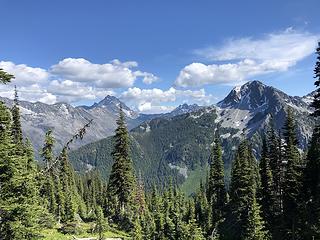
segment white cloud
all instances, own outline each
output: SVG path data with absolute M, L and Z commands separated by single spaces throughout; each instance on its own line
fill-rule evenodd
M 114 92 L 112 90 L 96 88 L 90 86 L 86 86 L 85 84 L 77 82 L 74 82 L 70 80 L 64 80 L 62 81 L 54 80 L 52 81 L 51 81 L 48 87 L 48 91 L 52 93 L 57 96 L 57 100 L 60 101 L 72 103 L 85 100 L 94 100 L 98 98 L 102 98 L 106 96 L 107 95 L 114 95 Z
M 159 80 L 159 78 L 153 74 L 152 73 L 137 71 L 135 72 L 135 76 L 140 77 L 144 78 L 143 79 L 142 81 L 146 84 L 151 84 Z
M 185 87 L 190 86 L 202 86 L 207 84 L 232 83 L 238 83 L 249 78 L 273 72 L 287 71 L 291 67 L 295 65 L 300 61 L 313 53 L 320 35 L 311 34 L 306 32 L 295 31 L 291 27 L 283 32 L 268 34 L 259 39 L 248 38 L 234 39 L 228 40 L 222 47 L 212 47 L 196 50 L 196 54 L 211 61 L 231 61 L 231 63 L 218 63 L 206 65 L 202 63 L 193 63 L 184 67 L 180 72 L 175 82 L 176 85 Z
M 24 64 L 16 64 L 12 62 L 4 61 L 0 61 L 0 67 L 9 73 L 14 74 L 15 78 L 8 86 L 0 86 L 0 95 L 12 98 L 12 91 L 13 85 L 17 85 L 20 92 L 20 96 L 21 100 L 34 101 L 39 101 L 47 103 L 54 103 L 58 101 L 62 101 L 71 103 L 75 103 L 82 100 L 93 100 L 104 97 L 111 94 L 114 95 L 113 88 L 128 87 L 132 86 L 137 79 L 141 78 L 144 83 L 151 84 L 159 79 L 151 73 L 131 69 L 138 67 L 138 63 L 133 61 L 121 62 L 117 59 L 105 64 L 94 64 L 82 58 L 66 58 L 51 67 L 47 70 L 41 68 L 31 67 Z
M 85 59 L 81 58 L 66 58 L 61 61 L 57 64 L 52 66 L 50 70 L 51 73 L 63 79 L 67 79 L 71 80 L 75 82 L 84 82 L 89 83 L 97 87 L 110 88 L 132 87 L 137 77 L 143 77 L 143 81 L 147 83 L 151 83 L 155 81 L 157 77 L 150 73 L 138 71 L 134 71 L 131 69 L 138 66 L 137 62 L 132 61 L 126 62 L 121 62 L 116 59 L 109 63 L 101 64 L 95 64 Z
M 19 86 L 26 86 L 32 84 L 40 84 L 45 82 L 48 80 L 49 76 L 48 72 L 44 69 L 31 67 L 24 64 L 19 64 L 17 65 L 12 62 L 8 61 L 1 61 L 0 64 L 0 68 L 11 74 L 15 75 L 14 83 Z
M 18 89 L 19 99 L 22 100 L 33 102 L 37 102 L 37 101 L 49 104 L 53 104 L 57 102 L 57 97 L 51 93 L 41 87 L 37 84 L 31 84 L 33 85 L 25 86 L 20 86 Z M 10 98 L 12 99 L 14 96 L 14 89 L 12 85 L 0 85 L 0 96 Z
M 145 102 L 147 103 L 142 103 L 138 106 L 138 110 L 146 114 L 152 114 L 165 113 L 170 112 L 175 109 L 175 106 L 169 106 L 157 105 L 153 105 L 149 102 Z
M 172 106 L 164 105 L 164 104 L 180 102 L 193 103 L 195 102 L 202 105 L 205 104 L 210 104 L 214 99 L 212 95 L 207 95 L 204 89 L 196 90 L 180 90 L 172 87 L 167 90 L 157 89 L 159 88 L 147 89 L 142 89 L 135 87 L 129 89 L 121 94 L 121 99 L 127 103 L 133 108 L 139 111 L 146 113 L 151 113 L 167 112 L 172 110 L 173 108 Z

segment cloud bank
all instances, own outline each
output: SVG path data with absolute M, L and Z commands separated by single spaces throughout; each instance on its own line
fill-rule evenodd
M 185 66 L 180 72 L 175 82 L 176 86 L 187 87 L 202 86 L 212 84 L 238 84 L 253 77 L 270 73 L 286 71 L 297 63 L 313 53 L 320 36 L 306 32 L 297 31 L 289 28 L 284 31 L 265 35 L 261 39 L 249 38 L 231 39 L 227 41 L 220 47 L 210 47 L 196 50 L 195 54 L 200 57 L 216 63 L 208 64 L 196 62 Z M 226 61 L 231 63 L 225 63 Z
M 92 100 L 105 97 L 107 95 L 115 95 L 114 89 L 132 87 L 139 78 L 146 84 L 151 84 L 158 80 L 158 77 L 151 73 L 138 70 L 134 70 L 138 67 L 138 63 L 134 61 L 122 62 L 116 59 L 108 63 L 100 64 L 93 63 L 83 58 L 66 58 L 46 69 L 28 66 L 24 64 L 18 64 L 8 61 L 0 61 L 0 68 L 10 73 L 15 75 L 15 79 L 11 85 L 16 84 L 19 89 L 21 99 L 31 101 L 39 101 L 50 104 L 60 101 L 74 103 L 79 101 Z M 2 96 L 8 97 L 12 97 L 12 92 L 5 86 L 0 86 L 0 92 Z

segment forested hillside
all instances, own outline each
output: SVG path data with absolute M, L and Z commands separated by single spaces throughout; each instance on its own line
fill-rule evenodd
M 47 130 L 41 152 L 41 164 L 34 160 L 34 152 L 29 140 L 24 138 L 22 132 L 18 93 L 15 88 L 14 105 L 9 109 L 0 101 L 0 240 L 45 239 L 69 239 L 75 236 L 89 237 L 95 239 L 103 239 L 107 236 L 138 240 L 146 239 L 167 239 L 192 240 L 213 239 L 217 240 L 318 239 L 320 234 L 320 75 L 320 42 L 317 49 L 317 62 L 314 70 L 317 90 L 313 95 L 311 117 L 315 124 L 311 138 L 305 151 L 301 147 L 298 122 L 302 122 L 294 107 L 278 110 L 285 111 L 283 125 L 278 132 L 276 116 L 271 116 L 265 129 L 256 128 L 258 135 L 251 132 L 257 121 L 253 121 L 251 127 L 240 132 L 239 128 L 227 128 L 219 121 L 217 108 L 209 108 L 167 119 L 155 119 L 145 123 L 134 130 L 129 135 L 124 111 L 120 105 L 114 137 L 99 143 L 101 148 L 95 148 L 97 155 L 110 161 L 109 165 L 105 164 L 105 169 L 109 172 L 105 176 L 106 180 L 101 177 L 98 169 L 90 169 L 90 165 L 86 166 L 87 172 L 77 172 L 69 160 L 68 152 L 74 141 L 83 139 L 90 130 L 92 119 L 83 125 L 64 145 L 59 155 L 54 153 L 55 141 L 52 130 Z M 180 174 L 184 179 L 189 172 L 184 170 L 185 166 L 192 168 L 199 166 L 207 166 L 208 171 L 202 173 L 204 180 L 197 182 L 198 188 L 190 197 L 184 194 L 179 187 Z M 0 69 L 0 83 L 5 84 L 13 80 L 14 76 Z M 230 182 L 227 188 L 225 167 L 230 164 Z M 82 166 L 84 159 L 76 160 L 73 156 L 76 168 Z M 261 103 L 255 109 L 251 101 L 248 106 L 256 113 Z M 88 159 L 95 152 L 84 151 Z M 230 136 L 238 135 L 236 143 Z M 259 154 L 255 145 L 261 143 Z M 179 175 L 169 174 L 177 170 Z M 228 120 L 237 121 L 237 116 Z M 227 156 L 224 162 L 223 155 Z
M 250 143 L 254 150 L 255 157 L 260 159 L 263 134 L 273 125 L 276 131 L 282 134 L 287 112 L 290 108 L 296 120 L 299 149 L 305 150 L 311 137 L 314 122 L 310 114 L 313 110 L 308 104 L 311 96 L 302 97 L 292 97 L 274 88 L 257 81 L 253 81 L 231 91 L 229 95 L 215 106 L 205 107 L 183 114 L 175 116 L 162 116 L 143 123 L 130 131 L 132 157 L 136 170 L 142 171 L 147 188 L 151 187 L 153 183 L 162 186 L 169 182 L 170 177 L 177 183 L 182 184 L 182 188 L 186 193 L 190 194 L 198 188 L 197 184 L 202 178 L 204 182 L 208 166 L 208 161 L 215 133 L 217 134 L 223 146 L 223 157 L 228 185 L 230 175 L 231 163 L 238 145 L 243 139 L 249 139 Z M 86 145 L 70 153 L 70 159 L 78 171 L 86 171 L 90 169 L 99 169 L 103 177 L 107 178 L 109 174 L 113 160 L 110 154 L 112 150 L 112 137 Z

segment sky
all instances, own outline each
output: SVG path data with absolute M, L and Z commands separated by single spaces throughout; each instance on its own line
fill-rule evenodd
M 151 113 L 166 112 L 183 103 L 205 105 L 210 105 L 224 98 L 233 87 L 252 80 L 259 80 L 292 95 L 302 96 L 314 90 L 313 70 L 316 58 L 315 49 L 320 38 L 319 0 L 271 0 L 267 1 L 229 0 L 222 1 L 206 0 L 134 0 L 67 0 L 44 1 L 40 0 L 19 1 L 15 0 L 0 0 L 1 11 L 0 18 L 0 68 L 16 76 L 10 85 L 0 85 L 0 96 L 13 98 L 13 86 L 17 85 L 21 100 L 36 101 L 52 104 L 59 102 L 67 102 L 73 105 L 90 105 L 102 99 L 107 95 L 114 95 L 138 112 Z

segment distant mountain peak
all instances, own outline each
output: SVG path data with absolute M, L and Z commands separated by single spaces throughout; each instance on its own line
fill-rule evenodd
M 124 110 L 126 110 L 130 111 L 132 110 L 116 97 L 115 96 L 107 95 L 106 97 L 97 103 L 95 103 L 91 106 L 88 108 L 95 108 L 99 107 L 112 109 L 115 110 L 120 108 L 120 104 Z
M 187 113 L 193 112 L 198 110 L 203 107 L 196 104 L 190 104 L 190 105 L 186 103 L 184 103 L 180 105 L 173 110 L 170 114 L 173 115 L 177 115 Z
M 255 109 L 263 105 L 267 104 L 269 100 L 277 95 L 282 94 L 285 98 L 289 96 L 274 88 L 266 85 L 258 80 L 254 80 L 256 81 L 251 81 L 246 83 L 241 86 L 238 86 L 232 89 L 230 93 L 221 101 L 217 105 L 220 107 L 226 107 L 246 109 L 250 110 Z

